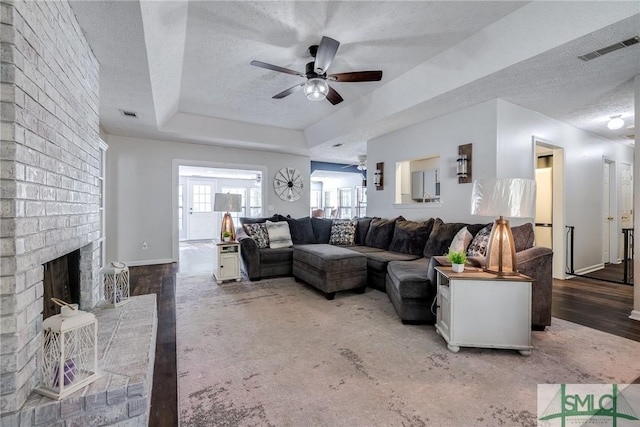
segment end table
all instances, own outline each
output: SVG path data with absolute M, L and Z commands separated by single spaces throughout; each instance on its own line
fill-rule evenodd
M 436 267 L 437 275 L 437 314 L 436 331 L 446 340 L 449 351 L 458 352 L 461 347 L 476 347 L 510 349 L 518 350 L 523 356 L 531 355 L 531 284 L 533 279 L 523 275 L 500 276 L 474 268 L 468 268 L 461 273 L 454 273 L 450 267 Z
M 241 281 L 240 262 L 240 252 L 241 250 L 240 243 L 235 241 L 229 242 L 224 242 L 214 238 L 213 271 L 213 276 L 219 285 L 226 280 L 230 280 Z

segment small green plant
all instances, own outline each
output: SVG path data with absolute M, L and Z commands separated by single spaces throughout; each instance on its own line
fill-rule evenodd
M 466 254 L 464 250 L 458 251 L 459 252 L 449 250 L 448 254 L 446 255 L 449 260 L 453 264 L 463 264 L 466 262 L 467 258 Z
M 232 234 L 230 233 L 232 232 L 227 231 L 223 231 L 222 236 L 225 238 L 230 238 Z

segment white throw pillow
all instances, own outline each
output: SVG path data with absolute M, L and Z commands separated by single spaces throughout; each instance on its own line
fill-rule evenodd
M 285 221 L 276 222 L 266 221 L 266 225 L 269 238 L 269 244 L 270 248 L 284 248 L 289 247 L 293 245 L 290 232 L 289 226 L 287 222 Z
M 466 252 L 467 248 L 471 242 L 473 238 L 472 234 L 468 231 L 467 227 L 464 227 L 455 235 L 451 243 L 449 250 L 457 252 L 464 251 Z

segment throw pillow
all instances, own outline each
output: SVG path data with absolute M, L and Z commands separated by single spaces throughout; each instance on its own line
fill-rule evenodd
M 361 218 L 354 218 L 358 223 L 356 227 L 356 231 L 355 244 L 358 245 L 365 245 L 365 241 L 368 230 L 369 230 L 370 224 L 373 218 L 369 217 L 365 217 Z
M 294 219 L 288 216 L 286 220 L 289 225 L 289 227 L 293 244 L 308 244 L 315 243 L 315 239 L 311 222 L 311 218 L 309 217 Z
M 403 216 L 392 219 L 373 219 L 370 224 L 365 240 L 365 245 L 371 247 L 383 249 L 387 250 L 393 237 L 396 221 L 400 219 L 404 220 Z
M 355 241 L 356 227 L 358 222 L 349 220 L 333 220 L 330 237 L 329 244 L 334 245 L 354 245 Z
M 395 225 L 393 237 L 389 246 L 389 251 L 410 254 L 418 256 L 422 256 L 423 251 L 426 243 L 432 230 L 434 222 L 433 218 L 426 221 L 418 221 L 398 220 Z
M 433 228 L 425 245 L 423 255 L 427 257 L 437 256 L 446 254 L 455 235 L 468 224 L 462 223 L 444 223 L 441 219 L 437 218 L 434 223 Z
M 473 238 L 467 227 L 464 227 L 455 235 L 451 243 L 449 250 L 457 252 L 463 251 L 467 252 L 466 251 Z
M 315 241 L 315 243 L 323 244 L 327 244 L 329 243 L 332 224 L 332 219 L 326 218 L 313 218 L 312 216 L 311 220 Z
M 519 252 L 529 248 L 533 247 L 534 241 L 534 231 L 532 223 L 526 223 L 519 226 L 511 227 L 512 234 L 514 239 L 515 251 Z
M 262 249 L 269 247 L 269 237 L 265 223 L 246 223 L 244 227 L 248 235 L 255 240 L 258 247 Z
M 269 237 L 269 247 L 275 249 L 280 248 L 284 248 L 289 247 L 293 245 L 290 232 L 289 226 L 287 221 L 273 222 L 266 220 L 266 226 Z
M 467 249 L 467 256 L 471 257 L 476 256 L 485 256 L 493 224 L 489 224 L 479 231 L 473 239 Z

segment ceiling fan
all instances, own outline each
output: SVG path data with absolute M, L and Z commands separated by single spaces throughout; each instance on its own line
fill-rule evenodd
M 343 99 L 337 91 L 328 85 L 327 81 L 338 82 L 355 82 L 380 81 L 382 77 L 382 71 L 363 71 L 339 73 L 327 75 L 327 71 L 331 64 L 341 43 L 331 38 L 323 36 L 319 45 L 313 45 L 309 47 L 309 53 L 315 60 L 306 64 L 306 74 L 286 68 L 255 60 L 251 61 L 251 65 L 279 72 L 295 75 L 306 78 L 307 80 L 273 96 L 274 99 L 281 99 L 299 90 L 304 87 L 305 94 L 309 100 L 318 101 L 326 99 L 334 105 L 343 101 Z
M 354 166 L 356 166 L 356 169 L 360 171 L 366 171 L 367 169 L 367 162 L 366 164 L 367 156 L 365 155 L 360 155 L 356 158 L 358 159 L 358 163 L 357 165 L 347 165 L 342 167 L 344 170 L 344 168 L 348 168 Z

